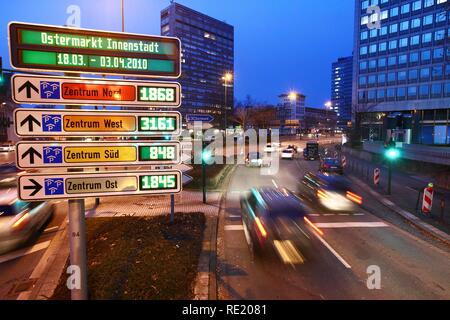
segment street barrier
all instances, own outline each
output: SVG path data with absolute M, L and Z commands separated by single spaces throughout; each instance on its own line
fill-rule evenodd
M 379 168 L 375 168 L 374 171 L 373 182 L 375 186 L 378 186 L 380 181 L 380 170 Z
M 427 187 L 424 190 L 422 205 L 422 212 L 425 214 L 430 214 L 432 208 L 433 200 L 433 195 L 434 193 L 433 188 L 433 184 L 431 183 L 429 183 Z

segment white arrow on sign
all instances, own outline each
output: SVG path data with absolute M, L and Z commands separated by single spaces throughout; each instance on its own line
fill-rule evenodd
M 111 196 L 139 195 L 148 194 L 171 194 L 181 192 L 183 183 L 181 171 L 172 170 L 170 171 L 135 171 L 102 173 L 92 172 L 80 174 L 33 174 L 21 175 L 18 180 L 19 198 L 26 201 L 46 201 L 54 199 L 64 199 L 94 197 Z

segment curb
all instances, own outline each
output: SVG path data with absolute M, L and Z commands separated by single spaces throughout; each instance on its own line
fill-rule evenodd
M 30 300 L 48 300 L 52 295 L 58 284 L 69 254 L 68 237 L 68 224 L 67 219 L 64 219 L 58 230 L 59 234 L 55 236 L 46 252 L 37 265 L 30 278 L 36 278 L 37 280 L 31 291 L 27 299 Z
M 221 196 L 218 215 L 213 217 L 209 216 L 206 217 L 206 227 L 204 231 L 204 239 L 202 245 L 202 251 L 200 255 L 198 266 L 198 272 L 194 287 L 194 300 L 217 300 L 217 277 L 216 273 L 217 265 L 217 240 L 219 221 L 223 208 L 223 204 L 226 199 L 226 187 Z M 237 166 L 232 166 L 232 170 L 228 170 L 226 177 L 224 178 L 226 185 L 229 181 L 229 178 Z
M 377 192 L 373 190 L 360 180 L 359 178 L 353 176 L 349 178 L 351 179 L 360 187 L 365 191 L 369 193 L 377 199 L 381 203 L 385 206 L 393 211 L 408 221 L 412 224 L 417 228 L 424 232 L 449 246 L 450 246 L 450 236 L 444 232 L 429 224 L 421 220 L 416 216 L 405 210 L 399 207 L 394 203 Z

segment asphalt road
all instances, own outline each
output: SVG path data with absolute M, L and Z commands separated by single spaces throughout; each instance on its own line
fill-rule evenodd
M 0 300 L 13 300 L 23 298 L 20 294 L 31 289 L 36 280 L 33 273 L 40 262 L 51 241 L 54 237 L 59 227 L 66 216 L 67 208 L 67 202 L 62 201 L 55 202 L 55 211 L 53 215 L 42 229 L 41 232 L 31 239 L 22 247 L 4 254 L 0 256 Z
M 450 299 L 450 252 L 438 248 L 361 209 L 338 214 L 315 208 L 309 217 L 324 232 L 323 236 L 309 230 L 310 243 L 298 249 L 304 257 L 304 262 L 296 265 L 285 264 L 279 259 L 267 259 L 253 258 L 249 251 L 242 227 L 239 197 L 251 187 L 266 186 L 284 187 L 295 190 L 298 179 L 307 171 L 316 171 L 319 163 L 298 159 L 280 161 L 280 169 L 273 175 L 260 175 L 260 169 L 240 166 L 236 169 L 230 182 L 219 226 L 218 252 L 218 295 L 220 299 Z M 379 267 L 381 274 L 381 289 L 367 289 L 367 280 L 373 266 Z

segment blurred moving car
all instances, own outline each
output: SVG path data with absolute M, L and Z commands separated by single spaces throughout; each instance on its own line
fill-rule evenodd
M 249 167 L 259 167 L 270 166 L 271 164 L 271 158 L 269 157 L 264 156 L 259 152 L 249 152 L 246 157 L 245 162 L 246 166 Z
M 267 254 L 273 252 L 277 253 L 284 262 L 289 263 L 303 263 L 304 258 L 297 248 L 303 242 L 309 240 L 304 230 L 304 219 L 309 211 L 308 207 L 292 192 L 284 188 L 263 187 L 265 188 L 252 188 L 248 194 L 241 197 L 240 203 L 245 236 L 249 245 L 251 252 L 258 255 Z
M 308 142 L 307 141 L 306 146 L 303 150 L 303 155 L 305 160 L 315 160 L 319 158 L 319 143 L 317 142 Z
M 327 209 L 334 211 L 351 211 L 357 208 L 357 206 L 363 204 L 363 197 L 358 194 L 353 189 L 351 181 L 341 175 L 318 172 L 316 174 L 309 172 L 299 182 L 297 191 L 300 196 L 308 199 L 311 203 L 318 204 Z
M 15 149 L 15 145 L 11 143 L 8 143 L 0 145 L 0 152 L 13 152 Z
M 54 210 L 53 205 L 48 202 L 30 202 L 20 201 L 17 197 L 16 177 L 23 173 L 14 168 L 16 166 L 6 165 L 0 167 L 0 254 L 13 249 L 23 244 L 42 228 L 45 223 L 49 220 Z
M 340 160 L 337 158 L 323 158 L 320 160 L 319 171 L 323 172 L 343 174 L 343 167 Z
M 299 152 L 298 151 L 298 150 L 297 146 L 293 145 L 287 145 L 289 146 L 285 149 L 290 149 L 294 150 L 295 153 Z
M 281 152 L 281 158 L 284 159 L 288 159 L 293 160 L 294 158 L 295 151 L 292 149 L 286 149 Z
M 271 144 L 267 144 L 265 148 L 264 147 L 264 152 L 271 153 L 271 152 L 275 152 L 276 150 L 275 146 Z

